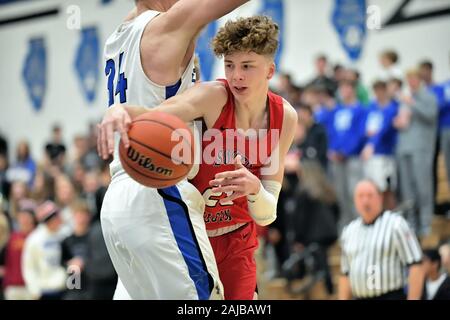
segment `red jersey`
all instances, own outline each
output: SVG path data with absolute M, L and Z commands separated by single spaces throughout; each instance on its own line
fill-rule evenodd
M 213 127 L 203 135 L 202 144 L 202 158 L 198 174 L 190 181 L 202 194 L 206 202 L 204 217 L 207 230 L 214 230 L 230 226 L 240 223 L 245 223 L 253 221 L 248 212 L 247 197 L 236 198 L 232 203 L 221 204 L 219 200 L 228 196 L 229 194 L 212 193 L 212 188 L 209 183 L 217 173 L 235 170 L 234 159 L 237 154 L 241 155 L 242 163 L 248 170 L 259 178 L 261 169 L 267 162 L 273 150 L 278 142 L 283 120 L 283 98 L 268 91 L 268 128 L 261 134 L 253 136 L 246 135 L 241 132 L 237 131 L 235 117 L 235 104 L 233 95 L 226 80 L 219 80 L 225 84 L 228 94 L 228 99 Z

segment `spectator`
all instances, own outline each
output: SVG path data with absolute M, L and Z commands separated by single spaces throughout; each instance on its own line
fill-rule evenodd
M 29 198 L 29 190 L 25 182 L 21 181 L 14 181 L 11 186 L 11 191 L 9 201 L 7 207 L 7 213 L 13 228 L 14 229 L 16 229 L 16 226 L 14 225 L 16 217 L 17 212 L 19 207 L 19 203 L 21 200 Z
M 5 137 L 0 133 L 0 155 L 2 155 L 6 156 L 6 160 L 8 157 L 8 143 Z
M 303 160 L 298 172 L 299 176 L 299 186 L 296 190 L 295 195 L 296 200 L 293 218 L 294 244 L 294 252 L 300 252 L 312 245 L 318 246 L 314 255 L 316 259 L 316 274 L 322 273 L 328 294 L 332 294 L 334 290 L 327 255 L 328 248 L 337 240 L 337 206 L 335 192 L 331 185 L 327 180 L 324 170 L 317 160 Z
M 344 81 L 345 69 L 342 65 L 338 64 L 336 64 L 333 69 L 333 79 L 336 84 L 339 84 L 343 79 Z M 337 87 L 335 91 L 330 90 L 333 94 L 334 95 L 336 93 L 337 89 Z
M 328 64 L 327 57 L 322 54 L 318 56 L 317 57 L 315 61 L 316 73 L 316 74 L 315 78 L 309 82 L 307 86 L 312 86 L 310 85 L 318 86 L 322 86 L 333 92 L 336 92 L 337 88 L 337 84 L 328 74 Z
M 446 109 L 450 108 L 450 104 L 446 103 L 445 98 L 444 86 L 435 83 L 433 79 L 433 65 L 431 61 L 425 60 L 420 63 L 419 66 L 420 77 L 429 91 L 435 96 L 438 108 L 438 132 L 436 136 L 436 141 L 433 162 L 433 198 L 435 198 L 437 192 L 438 176 L 438 156 L 441 151 L 441 145 L 442 147 L 442 151 L 445 159 L 450 159 L 450 139 L 445 136 L 447 136 L 446 131 L 450 132 L 450 113 Z M 441 144 L 441 136 L 444 141 Z M 446 167 L 450 169 L 450 165 Z
M 391 50 L 385 50 L 380 54 L 379 59 L 382 69 L 378 78 L 382 80 L 386 81 L 392 78 L 401 79 L 404 75 L 398 66 L 399 60 L 399 56 L 395 51 Z
M 91 140 L 91 136 L 77 135 L 74 139 L 74 149 L 72 152 L 72 163 L 76 163 L 78 162 L 87 170 L 95 169 L 99 167 L 102 161 L 98 156 L 95 147 L 96 146 L 92 147 Z
M 88 283 L 89 283 L 89 298 L 95 300 L 112 300 L 117 284 L 117 275 L 110 258 L 106 247 L 101 228 L 100 219 L 92 223 L 88 236 L 88 243 L 87 247 L 88 249 L 85 267 L 85 271 Z
M 73 234 L 63 240 L 62 245 L 62 263 L 68 270 L 73 271 L 79 276 L 79 281 L 80 287 L 68 289 L 64 295 L 64 300 L 83 300 L 88 299 L 89 289 L 89 284 L 86 277 L 85 270 L 85 265 L 88 253 L 88 235 L 91 216 L 87 204 L 83 201 L 78 201 L 73 204 L 72 207 L 74 226 Z
M 16 162 L 9 168 L 7 173 L 7 177 L 10 182 L 19 180 L 25 182 L 30 188 L 33 184 L 36 171 L 36 166 L 35 162 L 31 156 L 28 142 L 24 141 L 20 141 L 17 147 Z
M 324 126 L 326 130 L 327 136 L 327 141 L 331 140 L 330 133 L 331 135 L 333 125 L 332 122 L 334 114 L 336 107 L 336 103 L 334 97 L 334 93 L 324 87 L 318 87 L 317 89 L 318 93 L 318 97 L 319 107 L 313 110 L 314 112 L 314 118 L 316 122 Z
M 8 160 L 5 154 L 0 153 L 0 197 L 7 199 L 9 198 L 10 187 L 10 183 L 7 178 Z
M 63 169 L 66 150 L 66 148 L 62 140 L 62 128 L 58 125 L 54 125 L 52 131 L 52 136 L 50 141 L 46 144 L 45 149 L 47 157 L 50 163 L 59 167 Z
M 305 88 L 303 93 L 302 96 L 301 103 L 298 104 L 305 104 L 310 106 L 314 111 L 320 108 L 319 96 L 319 92 L 318 88 L 320 87 L 312 85 Z
M 438 250 L 434 249 L 428 249 L 423 252 L 424 253 L 423 266 L 425 273 L 425 282 L 422 295 L 422 300 L 450 300 L 450 278 L 446 272 L 441 272 L 441 257 Z
M 392 78 L 387 81 L 387 89 L 389 97 L 396 102 L 399 103 L 400 99 L 402 95 L 402 88 L 403 84 L 402 80 L 401 80 L 397 78 Z
M 76 162 L 72 164 L 72 169 L 70 175 L 72 179 L 75 191 L 80 195 L 83 191 L 83 182 L 85 178 L 86 172 L 86 170 L 80 162 Z
M 278 77 L 278 82 L 276 90 L 277 93 L 284 98 L 289 101 L 289 97 L 293 88 L 293 85 L 291 75 L 288 73 L 280 73 Z
M 360 74 L 357 70 L 353 69 L 347 69 L 344 74 L 344 78 L 355 83 L 356 88 L 356 95 L 357 99 L 363 106 L 367 106 L 369 103 L 369 93 L 367 89 L 363 84 L 360 79 Z
M 295 199 L 298 182 L 298 176 L 297 172 L 300 165 L 300 154 L 299 145 L 304 139 L 306 132 L 305 128 L 298 123 L 297 124 L 294 140 L 288 153 L 285 158 L 284 167 L 285 167 L 282 187 L 277 205 L 277 218 L 273 223 L 269 225 L 268 236 L 267 238 L 269 245 L 272 245 L 275 251 L 276 259 L 276 267 L 275 274 L 279 273 L 284 262 L 289 258 L 290 248 L 292 245 L 292 216 L 295 215 Z M 269 273 L 274 270 L 269 270 Z
M 46 200 L 54 200 L 55 196 L 54 195 L 54 179 L 43 170 L 38 170 L 36 174 L 35 180 L 31 192 L 31 198 L 38 203 L 42 203 Z
M 59 209 L 52 201 L 46 201 L 36 209 L 36 215 L 37 219 L 40 224 L 29 236 L 25 242 L 22 259 L 22 271 L 27 289 L 31 294 L 33 299 L 48 300 L 61 300 L 66 284 L 66 271 L 61 265 L 61 239 L 59 232 L 62 222 Z
M 293 105 L 294 105 L 301 102 L 304 91 L 302 87 L 296 85 L 292 85 L 291 89 L 289 92 L 286 100 L 292 104 Z
M 8 219 L 0 206 L 0 252 L 1 252 L 7 243 L 10 235 L 10 228 Z M 0 204 L 2 204 L 2 200 L 0 200 Z M 1 274 L 0 272 L 0 276 L 1 278 Z
M 5 299 L 10 300 L 29 300 L 32 298 L 31 294 L 26 288 L 21 269 L 23 248 L 26 239 L 35 228 L 37 223 L 34 212 L 35 204 L 32 200 L 22 200 L 20 204 L 20 208 L 17 214 L 17 230 L 12 232 L 7 245 L 5 253 L 5 273 L 4 275 L 3 284 Z
M 298 148 L 299 148 L 302 160 L 306 160 L 317 161 L 325 171 L 327 166 L 327 149 L 328 145 L 327 138 L 327 134 L 325 128 L 321 125 L 315 122 L 314 119 L 312 109 L 309 105 L 303 104 L 296 107 L 299 119 L 299 124 L 303 129 L 305 133 L 303 139 L 299 141 Z
M 99 215 L 101 207 L 97 207 L 98 203 L 97 198 L 98 197 L 97 193 L 100 187 L 99 184 L 99 177 L 97 171 L 91 170 L 84 175 L 83 184 L 83 190 L 80 196 L 86 203 L 88 207 L 89 212 L 90 212 L 95 216 Z
M 440 142 L 441 150 L 444 156 L 445 160 L 447 175 L 447 180 L 450 184 L 450 79 L 442 84 L 443 92 L 443 102 L 440 106 L 439 115 L 439 130 Z M 448 212 L 448 218 L 450 218 L 450 212 Z
M 400 214 L 382 210 L 382 196 L 374 183 L 368 180 L 363 180 L 357 185 L 354 193 L 356 208 L 360 217 L 352 221 L 344 230 L 341 237 L 341 267 L 342 275 L 339 281 L 339 298 L 343 299 L 382 300 L 401 300 L 406 298 L 404 288 L 408 284 L 408 291 L 407 298 L 416 300 L 421 298 L 424 279 L 424 272 L 421 264 L 422 254 L 420 246 L 413 232 Z M 409 272 L 408 280 L 405 272 L 407 268 Z
M 399 131 L 397 151 L 400 180 L 400 188 L 402 201 L 408 208 L 405 213 L 409 222 L 419 237 L 429 235 L 434 206 L 432 178 L 432 158 L 435 146 L 437 115 L 437 106 L 434 96 L 426 89 L 421 81 L 418 70 L 414 69 L 408 72 L 406 77 L 411 94 L 406 94 L 401 97 L 401 105 L 399 113 L 394 119 L 394 125 Z
M 63 223 L 62 227 L 60 228 L 60 232 L 63 238 L 64 238 L 72 234 L 74 225 L 73 216 L 71 205 L 76 198 L 75 190 L 71 181 L 68 176 L 64 175 L 59 175 L 55 181 L 55 187 L 56 203 L 60 208 L 60 212 Z
M 97 123 L 92 121 L 89 125 L 89 130 L 87 138 L 88 147 L 88 151 L 84 158 L 82 163 L 87 170 L 94 170 L 100 168 L 101 165 L 104 161 L 98 156 L 97 149 Z
M 356 99 L 354 83 L 345 79 L 339 85 L 339 91 L 343 101 L 336 108 L 333 114 L 329 145 L 329 151 L 330 167 L 335 189 L 337 194 L 340 211 L 339 226 L 339 230 L 353 219 L 356 215 L 353 204 L 353 191 L 356 184 L 363 176 L 362 162 L 359 157 L 361 151 L 365 143 L 365 135 L 364 128 L 366 111 Z
M 398 111 L 398 104 L 393 100 L 389 96 L 386 83 L 382 81 L 376 81 L 373 86 L 376 99 L 369 104 L 365 133 L 366 131 L 367 142 L 361 154 L 364 164 L 364 176 L 374 181 L 383 195 L 384 209 L 392 209 L 396 206 L 395 193 L 397 182 L 397 170 L 395 158 L 395 148 L 397 140 L 397 131 L 393 126 L 392 122 Z
M 419 65 L 421 77 L 427 87 L 434 95 L 437 101 L 439 111 L 438 120 L 438 131 L 435 155 L 433 166 L 434 174 L 434 179 L 435 193 L 437 190 L 437 158 L 440 150 L 441 150 L 445 160 L 447 172 L 448 180 L 450 183 L 450 81 L 445 82 L 441 85 L 437 84 L 433 81 L 433 64 L 429 61 L 423 61 Z

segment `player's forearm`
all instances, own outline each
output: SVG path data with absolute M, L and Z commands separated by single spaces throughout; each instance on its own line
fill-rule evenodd
M 415 264 L 409 268 L 408 287 L 408 300 L 420 300 L 421 298 L 423 288 L 424 280 L 424 272 L 421 264 Z
M 182 21 L 184 30 L 193 29 L 195 30 L 204 26 L 214 20 L 218 19 L 234 10 L 238 7 L 249 1 L 250 0 L 226 0 L 228 1 L 220 0 L 184 0 L 174 4 L 174 9 L 176 9 L 169 13 L 173 13 L 183 19 L 181 20 L 177 19 L 173 19 L 173 21 Z
M 126 105 L 125 108 L 129 115 L 132 120 L 138 116 L 145 113 L 150 111 L 149 109 L 142 106 L 134 106 Z
M 131 119 L 133 120 L 140 115 L 150 112 L 155 111 L 160 111 L 168 113 L 178 117 L 183 121 L 188 122 L 194 120 L 194 116 L 191 116 L 189 112 L 183 112 L 184 106 L 178 103 L 169 105 L 163 107 L 165 108 L 156 107 L 151 109 L 141 106 L 134 106 L 126 105 L 125 108 L 130 116 Z
M 270 180 L 263 180 L 261 183 L 260 188 L 258 193 L 254 195 L 247 195 L 248 202 L 248 206 L 250 214 L 257 224 L 263 226 L 267 225 L 273 222 L 276 218 L 276 212 L 278 197 L 279 193 L 281 189 L 281 185 L 279 182 Z

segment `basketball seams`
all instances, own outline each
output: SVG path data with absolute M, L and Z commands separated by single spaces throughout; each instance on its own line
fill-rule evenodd
M 137 119 L 132 121 L 134 122 L 132 123 L 139 122 L 153 122 L 159 124 L 168 128 L 174 131 L 178 130 L 180 128 L 175 128 L 163 122 L 157 121 L 159 120 L 149 119 Z M 185 139 L 182 140 L 187 143 L 189 147 L 190 148 L 191 148 L 191 144 Z
M 173 162 L 172 157 L 165 154 L 158 150 L 153 148 L 153 147 L 145 145 L 145 144 L 133 138 L 129 137 L 129 140 L 134 142 L 139 145 L 150 150 L 159 154 L 169 159 Z M 181 161 L 177 159 L 174 159 L 180 163 L 178 164 L 174 162 L 177 165 L 182 165 L 188 167 L 188 165 Z

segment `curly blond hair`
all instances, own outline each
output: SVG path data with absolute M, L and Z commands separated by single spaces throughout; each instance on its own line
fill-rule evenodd
M 218 32 L 212 41 L 212 45 L 214 52 L 217 57 L 220 57 L 231 54 L 235 52 L 254 52 L 258 54 L 267 56 L 274 57 L 278 47 L 278 38 L 279 28 L 277 24 L 272 21 L 272 19 L 266 16 L 253 16 L 246 18 L 239 18 L 234 21 L 228 21 Z

